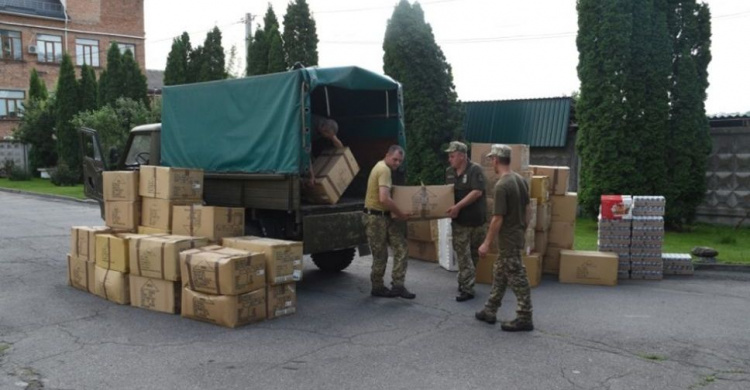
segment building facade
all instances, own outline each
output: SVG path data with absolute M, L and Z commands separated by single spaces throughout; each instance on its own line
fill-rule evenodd
M 64 51 L 70 54 L 77 69 L 86 64 L 94 67 L 98 74 L 106 65 L 106 53 L 112 43 L 117 43 L 122 52 L 130 50 L 141 68 L 145 70 L 144 0 L 111 1 L 101 0 L 0 0 L 0 140 L 10 136 L 20 120 L 22 106 L 27 97 L 30 73 L 34 67 L 45 82 L 48 91 L 54 91 Z

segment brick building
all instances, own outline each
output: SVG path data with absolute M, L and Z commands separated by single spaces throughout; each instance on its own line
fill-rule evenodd
M 144 0 L 109 1 L 103 0 L 0 0 L 0 140 L 10 135 L 18 123 L 19 110 L 27 96 L 29 77 L 32 68 L 36 68 L 49 90 L 54 90 L 57 80 L 63 52 L 68 52 L 77 68 L 84 64 L 92 65 L 98 72 L 106 67 L 106 53 L 111 43 L 117 42 L 121 51 L 132 50 L 141 69 L 145 70 Z

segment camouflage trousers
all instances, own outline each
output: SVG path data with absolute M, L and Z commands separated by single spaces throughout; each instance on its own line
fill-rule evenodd
M 375 215 L 365 214 L 363 218 L 366 232 L 373 259 L 371 274 L 371 281 L 373 288 L 377 287 L 384 286 L 384 277 L 387 265 L 388 255 L 388 247 L 392 247 L 393 253 L 392 282 L 392 286 L 403 286 L 407 269 L 407 257 L 406 226 L 405 222 L 394 220 L 388 216 Z
M 454 222 L 452 224 L 452 232 L 453 248 L 456 253 L 458 268 L 458 274 L 457 279 L 460 292 L 466 293 L 474 295 L 474 289 L 476 274 L 476 265 L 479 260 L 478 248 L 482 243 L 486 234 L 486 225 L 473 227 L 460 225 Z
M 517 313 L 520 318 L 531 316 L 532 308 L 530 293 L 530 288 L 525 267 L 521 255 L 520 250 L 501 250 L 499 255 L 496 260 L 493 267 L 494 278 L 491 291 L 485 306 L 485 311 L 490 314 L 495 314 L 500 306 L 506 290 L 509 284 L 517 300 Z

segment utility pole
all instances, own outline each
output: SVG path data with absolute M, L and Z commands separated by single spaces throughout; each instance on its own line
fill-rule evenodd
M 250 13 L 246 13 L 244 20 L 245 24 L 246 43 L 249 44 L 249 43 L 252 39 L 252 23 L 255 18 L 255 16 Z

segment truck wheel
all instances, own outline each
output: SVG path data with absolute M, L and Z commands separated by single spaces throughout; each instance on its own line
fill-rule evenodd
M 349 266 L 353 260 L 355 252 L 355 248 L 350 248 L 346 249 L 334 251 L 316 253 L 311 255 L 313 261 L 320 270 L 326 272 L 340 272 Z

